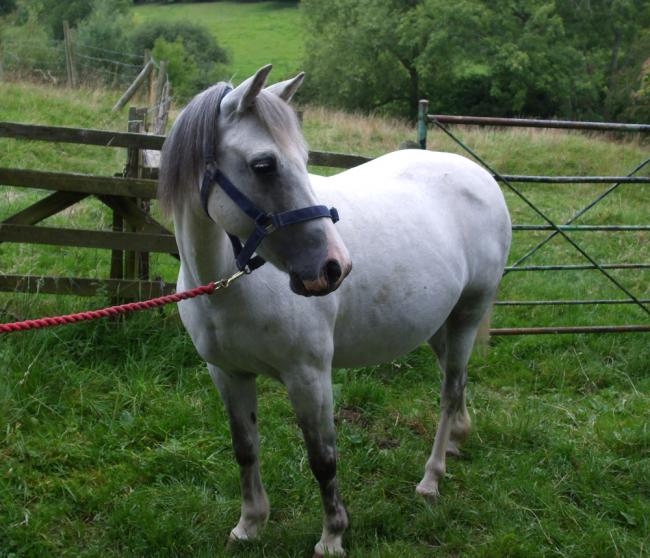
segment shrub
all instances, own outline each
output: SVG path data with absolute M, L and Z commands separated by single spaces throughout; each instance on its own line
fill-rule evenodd
M 196 84 L 200 81 L 198 67 L 195 61 L 187 52 L 180 37 L 173 42 L 167 41 L 164 37 L 160 37 L 155 41 L 152 55 L 156 60 L 166 60 L 166 70 L 170 80 L 174 88 L 175 95 L 181 98 L 189 98 L 195 91 Z
M 63 38 L 63 22 L 67 21 L 71 27 L 75 27 L 82 21 L 91 15 L 91 14 L 100 4 L 108 5 L 113 17 L 118 12 L 125 13 L 131 3 L 129 0 L 67 0 L 63 2 L 60 0 L 39 0 L 39 19 L 50 31 L 55 38 Z
M 92 13 L 80 23 L 76 30 L 76 44 L 77 60 L 81 70 L 86 77 L 91 76 L 105 83 L 117 80 L 125 82 L 133 79 L 142 63 L 142 52 L 138 53 L 139 57 L 128 53 L 131 46 L 130 38 L 127 32 L 132 22 L 131 17 L 127 14 L 115 9 L 120 5 L 112 1 L 100 0 L 95 0 Z M 118 62 L 112 62 L 107 59 L 118 60 Z
M 224 77 L 225 71 L 225 65 L 229 60 L 227 53 L 218 43 L 210 31 L 199 25 L 186 21 L 169 22 L 159 21 L 137 27 L 132 36 L 133 51 L 140 52 L 148 48 L 156 51 L 155 58 L 171 62 L 164 57 L 173 56 L 176 75 L 172 80 L 172 85 L 177 95 L 186 98 Z M 186 70 L 179 68 L 181 62 L 192 66 Z M 164 40 L 157 43 L 160 38 Z
M 4 28 L 0 36 L 0 50 L 4 67 L 7 72 L 22 76 L 38 77 L 48 81 L 57 81 L 65 72 L 65 60 L 62 45 L 50 39 L 44 26 L 38 22 L 35 10 L 29 9 L 25 11 L 23 24 L 17 25 L 11 25 Z

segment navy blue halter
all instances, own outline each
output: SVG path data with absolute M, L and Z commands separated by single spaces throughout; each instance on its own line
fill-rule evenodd
M 331 218 L 334 224 L 340 219 L 336 208 L 328 208 L 323 205 L 311 206 L 278 213 L 267 213 L 259 208 L 242 192 L 233 184 L 217 166 L 214 157 L 214 146 L 208 146 L 205 155 L 206 170 L 203 179 L 200 192 L 201 205 L 209 218 L 208 205 L 208 200 L 212 187 L 216 182 L 238 207 L 249 217 L 253 220 L 255 227 L 252 233 L 243 245 L 237 236 L 227 233 L 233 247 L 237 268 L 241 271 L 252 271 L 266 262 L 260 255 L 252 256 L 264 238 L 279 228 L 319 218 Z M 219 100 L 219 106 L 225 96 L 231 89 L 227 87 Z

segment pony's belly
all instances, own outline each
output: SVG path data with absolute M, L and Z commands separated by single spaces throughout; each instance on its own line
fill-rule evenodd
M 455 301 L 449 297 L 442 306 L 430 300 L 422 300 L 418 307 L 407 305 L 400 308 L 388 307 L 378 308 L 373 312 L 366 312 L 344 323 L 343 327 L 335 330 L 333 367 L 354 367 L 374 365 L 393 360 L 410 352 L 431 338 L 442 325 Z
M 340 289 L 340 303 L 334 331 L 334 350 L 333 365 L 337 367 L 368 366 L 392 360 L 406 354 L 431 338 L 443 324 L 458 301 L 463 289 L 465 273 L 461 262 L 453 262 L 453 258 L 431 252 L 421 259 L 421 264 L 415 272 L 408 265 L 409 256 L 403 252 L 382 265 L 377 265 L 374 260 L 362 257 L 356 276 L 354 270 Z
M 409 353 L 426 341 L 436 332 L 427 332 L 418 335 L 406 336 L 389 336 L 378 335 L 370 339 L 366 339 L 364 344 L 352 346 L 347 344 L 335 345 L 334 356 L 332 366 L 336 368 L 351 368 L 372 366 L 391 361 Z

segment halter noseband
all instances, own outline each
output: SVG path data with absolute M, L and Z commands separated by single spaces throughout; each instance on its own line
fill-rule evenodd
M 286 226 L 320 218 L 331 218 L 334 224 L 340 219 L 336 208 L 328 208 L 323 205 L 310 206 L 298 209 L 276 213 L 267 213 L 259 208 L 242 192 L 235 186 L 217 166 L 214 156 L 214 145 L 209 145 L 204 155 L 206 167 L 200 191 L 201 204 L 206 214 L 211 218 L 208 211 L 208 200 L 212 187 L 216 182 L 237 206 L 249 217 L 253 220 L 255 227 L 252 233 L 243 245 L 239 238 L 235 235 L 227 233 L 233 248 L 237 267 L 241 271 L 250 272 L 267 262 L 260 256 L 253 254 L 264 238 L 276 230 Z M 232 89 L 227 87 L 218 100 L 217 116 L 223 99 Z

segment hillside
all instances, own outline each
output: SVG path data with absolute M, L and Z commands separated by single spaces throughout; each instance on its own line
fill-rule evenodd
M 231 65 L 233 81 L 239 82 L 262 66 L 269 63 L 274 63 L 276 78 L 287 78 L 300 71 L 304 48 L 302 27 L 297 3 L 277 1 L 275 2 L 240 3 L 234 2 L 211 2 L 158 5 L 142 5 L 131 8 L 137 23 L 158 20 L 187 20 L 205 25 L 213 32 L 220 44 L 230 52 L 232 61 Z

